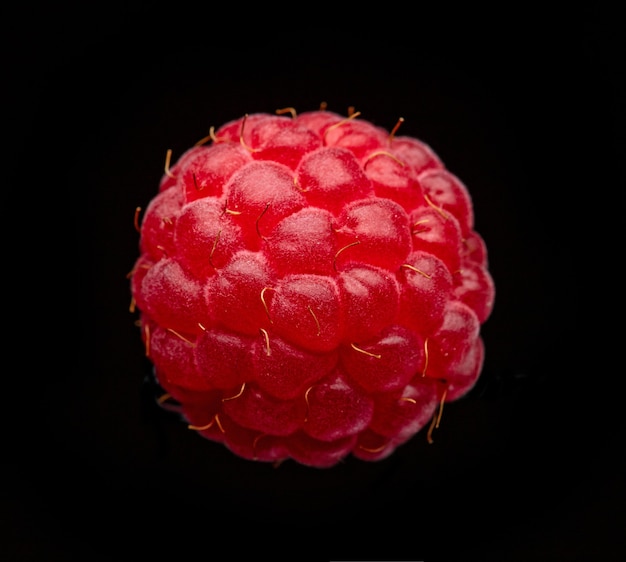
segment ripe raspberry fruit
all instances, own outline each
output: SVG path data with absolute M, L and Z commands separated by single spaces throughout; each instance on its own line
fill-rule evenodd
M 350 113 L 347 117 L 323 109 L 302 113 L 252 114 L 229 122 L 185 152 L 171 168 L 168 157 L 160 188 L 137 223 L 140 233 L 139 256 L 131 274 L 132 310 L 139 310 L 141 336 L 163 394 L 160 401 L 176 409 L 191 429 L 247 459 L 276 463 L 289 458 L 312 467 L 331 467 L 351 454 L 365 461 L 381 460 L 428 425 L 427 438 L 438 423 L 444 403 L 461 398 L 475 385 L 483 364 L 484 348 L 479 329 L 494 308 L 494 284 L 488 270 L 486 244 L 475 230 L 472 204 L 467 188 L 422 141 L 387 131 Z

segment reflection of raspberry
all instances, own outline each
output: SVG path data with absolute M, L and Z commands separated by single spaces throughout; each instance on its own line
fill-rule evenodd
M 273 462 L 289 458 L 308 466 L 330 467 L 350 454 L 367 461 L 383 460 L 430 422 L 427 438 L 439 420 L 443 403 L 464 396 L 474 385 L 482 368 L 484 348 L 479 332 L 493 307 L 494 285 L 487 268 L 487 249 L 474 229 L 473 209 L 467 189 L 422 141 L 385 131 L 351 113 L 347 118 L 322 109 L 297 115 L 254 114 L 229 122 L 183 154 L 171 169 L 168 162 L 158 192 L 146 209 L 140 227 L 140 253 L 130 278 L 133 301 L 140 313 L 141 335 L 165 399 L 175 403 L 190 428 L 245 458 Z

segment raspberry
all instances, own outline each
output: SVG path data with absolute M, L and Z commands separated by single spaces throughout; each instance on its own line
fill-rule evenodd
M 167 154 L 165 173 L 139 224 L 139 254 L 131 275 L 132 311 L 138 311 L 141 335 L 159 387 L 164 391 L 158 402 L 179 413 L 190 429 L 246 459 L 277 463 L 287 459 L 312 467 L 331 467 L 351 455 L 365 461 L 383 460 L 423 429 L 429 441 L 440 420 L 443 404 L 463 397 L 474 387 L 483 366 L 484 347 L 479 328 L 491 316 L 496 288 L 488 269 L 486 243 L 475 230 L 472 202 L 467 188 L 424 142 L 387 131 L 351 113 L 346 117 L 322 108 L 296 115 L 257 113 L 230 121 L 184 153 L 171 168 Z

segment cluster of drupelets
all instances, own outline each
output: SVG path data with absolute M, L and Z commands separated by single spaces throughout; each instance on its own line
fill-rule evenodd
M 175 402 L 190 428 L 245 458 L 275 462 L 290 458 L 310 466 L 329 467 L 351 454 L 363 460 L 383 459 L 428 424 L 429 441 L 445 403 L 465 395 L 476 384 L 485 356 L 479 327 L 491 315 L 495 287 L 488 271 L 486 246 L 474 227 L 472 203 L 467 189 L 424 142 L 396 134 L 402 119 L 390 133 L 350 112 L 347 117 L 322 109 L 297 115 L 293 109 L 272 114 L 251 114 L 225 124 L 184 153 L 171 168 L 169 151 L 159 191 L 136 224 L 140 234 L 140 255 L 131 274 L 132 310 L 139 309 L 142 339 L 164 393 L 160 401 Z

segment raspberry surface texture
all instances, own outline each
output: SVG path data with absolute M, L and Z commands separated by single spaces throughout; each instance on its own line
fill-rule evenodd
M 164 173 L 155 195 L 144 210 L 138 208 L 139 254 L 130 275 L 131 311 L 138 314 L 141 338 L 162 393 L 158 403 L 178 411 L 190 430 L 248 460 L 277 463 L 289 459 L 311 467 L 330 468 L 351 455 L 364 461 L 381 461 L 419 432 L 431 439 L 445 403 L 460 399 L 474 387 L 482 370 L 485 352 L 480 329 L 493 310 L 495 289 L 488 267 L 486 242 L 474 229 L 473 205 L 467 188 L 423 141 L 378 127 L 353 112 L 345 116 L 322 108 L 298 114 L 294 110 L 246 115 L 220 126 L 180 156 L 171 166 L 168 151 Z

